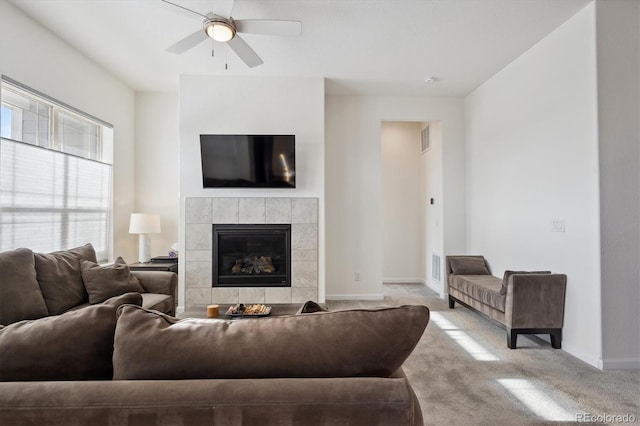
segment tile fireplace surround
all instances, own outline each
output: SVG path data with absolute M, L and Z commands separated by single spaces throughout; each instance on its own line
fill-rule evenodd
M 302 303 L 308 300 L 318 300 L 318 198 L 253 198 L 185 197 L 185 271 L 186 309 L 213 303 L 220 304 L 251 303 Z M 212 287 L 212 224 L 291 224 L 291 287 Z

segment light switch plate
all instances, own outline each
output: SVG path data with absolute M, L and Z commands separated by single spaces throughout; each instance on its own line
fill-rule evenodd
M 565 232 L 565 221 L 562 219 L 552 219 L 551 224 L 550 231 L 553 232 Z

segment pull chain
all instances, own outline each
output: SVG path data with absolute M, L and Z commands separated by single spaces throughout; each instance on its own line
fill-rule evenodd
M 225 70 L 228 70 L 228 48 L 226 48 L 225 51 Z M 211 52 L 211 56 L 213 57 L 215 56 L 214 51 L 214 49 L 215 45 L 213 39 L 212 41 Z

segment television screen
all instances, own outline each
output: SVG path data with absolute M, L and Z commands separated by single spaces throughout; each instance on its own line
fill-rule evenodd
M 273 188 L 295 188 L 296 184 L 295 173 L 295 135 L 200 135 L 203 187 L 207 188 L 218 187 L 229 187 L 233 188 L 250 187 Z

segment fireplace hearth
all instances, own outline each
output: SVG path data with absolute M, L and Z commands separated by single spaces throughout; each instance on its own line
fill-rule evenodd
M 286 224 L 213 224 L 213 248 L 212 253 L 213 273 L 212 287 L 291 287 L 291 224 Z

